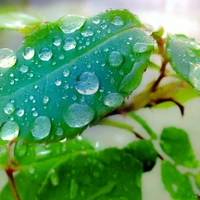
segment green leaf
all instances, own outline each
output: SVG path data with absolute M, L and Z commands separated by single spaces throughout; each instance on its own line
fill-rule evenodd
M 55 22 L 43 24 L 34 32 L 28 36 L 22 46 L 16 52 L 12 53 L 4 50 L 5 58 L 0 60 L 0 83 L 1 87 L 0 94 L 0 108 L 1 112 L 0 119 L 1 130 L 0 131 L 0 137 L 5 140 L 17 138 L 17 136 L 29 142 L 50 142 L 59 140 L 65 138 L 71 138 L 82 132 L 87 126 L 94 123 L 107 113 L 120 106 L 125 98 L 140 84 L 142 75 L 148 64 L 149 59 L 153 46 L 152 38 L 148 35 L 136 17 L 126 10 L 115 10 L 106 12 L 88 19 L 78 16 L 67 16 L 62 18 Z
M 32 15 L 18 12 L 2 12 L 4 13 L 0 13 L 0 30 L 17 30 L 26 35 L 36 29 L 42 22 L 41 18 L 40 18 L 37 16 Z
M 200 188 L 200 172 L 194 175 L 192 175 L 199 190 Z
M 35 200 L 37 195 L 39 199 L 71 199 L 109 199 L 116 200 L 120 198 L 128 200 L 134 198 L 140 200 L 141 198 L 141 184 L 142 164 L 133 157 L 130 153 L 128 154 L 123 150 L 112 148 L 97 152 L 84 141 L 73 140 L 73 142 L 67 142 L 61 152 L 59 143 L 53 145 L 57 145 L 58 145 L 57 151 L 57 157 L 51 154 L 47 154 L 47 150 L 40 151 L 40 158 L 35 159 L 34 156 L 32 163 L 26 163 L 20 160 L 21 165 L 19 169 L 18 174 L 14 177 L 18 193 L 19 193 L 21 200 L 27 200 L 25 199 Z M 13 199 L 9 184 L 7 184 L 0 194 L 0 199 L 10 200 Z M 52 144 L 47 148 L 51 149 L 53 144 Z M 73 149 L 75 146 L 76 150 Z M 56 150 L 54 146 L 53 149 Z
M 157 138 L 157 134 L 152 130 L 145 120 L 138 115 L 134 112 L 129 112 L 128 115 L 129 116 L 139 123 L 147 132 L 152 138 L 152 139 L 156 139 Z
M 125 151 L 131 155 L 142 163 L 143 163 L 143 170 L 144 172 L 152 170 L 156 162 L 158 155 L 151 141 L 145 140 L 138 140 L 140 141 L 133 142 L 128 145 L 125 149 Z
M 162 180 L 166 190 L 170 193 L 171 197 L 175 200 L 196 200 L 198 199 L 196 195 L 194 193 L 189 178 L 185 175 L 181 173 L 170 163 L 166 161 L 162 161 L 161 168 L 161 172 Z
M 167 38 L 166 47 L 167 55 L 170 61 L 171 65 L 178 75 L 179 75 L 190 84 L 198 91 L 200 91 L 200 43 L 196 42 L 195 39 L 189 38 L 183 35 L 169 35 Z
M 7 165 L 8 159 L 8 147 L 7 146 L 2 144 L 1 146 L 0 144 L 0 169 Z
M 97 157 L 93 154 L 79 155 L 75 158 L 67 159 L 65 161 L 58 164 L 49 175 L 45 183 L 39 192 L 38 199 L 55 199 L 64 200 L 69 199 L 80 200 L 78 199 L 97 200 L 110 199 L 115 200 L 120 199 L 130 199 L 141 200 L 141 179 L 142 167 L 140 163 L 136 160 L 127 154 L 121 151 L 114 148 L 112 149 L 108 149 L 99 153 Z M 54 182 L 55 178 L 58 180 Z
M 17 174 L 14 178 L 17 190 L 20 196 L 21 200 L 35 200 L 37 194 L 39 190 L 46 178 L 49 172 L 53 166 L 69 157 L 73 158 L 80 154 L 81 155 L 87 152 L 94 152 L 94 149 L 86 140 L 82 139 L 83 140 L 72 139 L 72 140 L 63 142 L 59 142 L 48 145 L 36 144 L 37 145 L 19 143 L 15 145 L 15 149 L 14 154 L 16 166 Z M 3 189 L 0 194 L 0 199 L 13 200 L 12 194 L 10 190 L 10 186 L 8 183 Z
M 160 143 L 161 146 L 164 152 L 168 155 L 174 160 L 177 165 L 180 165 L 191 168 L 195 168 L 198 167 L 198 162 L 195 157 L 189 138 L 187 132 L 184 131 L 184 130 L 173 127 L 166 127 L 168 128 L 164 128 L 161 134 Z

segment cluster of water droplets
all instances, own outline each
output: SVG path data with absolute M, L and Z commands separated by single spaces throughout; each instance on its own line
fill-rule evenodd
M 112 70 L 119 70 L 119 75 L 124 75 L 123 69 L 119 69 L 125 61 L 125 56 L 120 50 L 116 50 L 113 48 L 104 48 L 104 50 L 94 50 L 93 52 L 97 59 L 99 55 L 105 54 L 104 61 L 95 60 L 95 64 L 89 61 L 84 66 L 84 70 L 80 70 L 81 66 L 77 65 L 62 67 L 61 75 L 56 76 L 52 85 L 53 89 L 48 93 L 40 91 L 40 85 L 36 84 L 33 85 L 34 91 L 40 92 L 41 98 L 35 97 L 31 95 L 23 102 L 27 103 L 29 100 L 33 106 L 31 110 L 34 121 L 32 127 L 29 131 L 36 140 L 42 140 L 50 135 L 54 119 L 38 109 L 36 105 L 42 103 L 44 110 L 51 106 L 51 102 L 53 99 L 53 90 L 62 91 L 63 94 L 62 99 L 64 100 L 68 99 L 67 108 L 62 110 L 64 120 L 69 127 L 74 128 L 81 128 L 87 125 L 94 120 L 96 114 L 95 103 L 91 101 L 89 103 L 85 100 L 91 96 L 91 100 L 97 93 L 99 95 L 103 105 L 107 108 L 113 109 L 121 105 L 124 99 L 122 95 L 116 91 L 113 93 L 109 91 L 105 91 L 103 85 L 100 81 L 101 74 L 97 74 L 93 71 L 97 65 L 103 68 L 111 68 L 110 73 L 105 79 L 110 79 L 110 84 L 114 85 L 116 81 L 111 75 Z M 125 25 L 125 21 L 119 16 L 115 16 L 109 23 L 107 20 L 97 17 L 91 18 L 92 22 L 95 27 L 94 29 L 90 26 L 83 26 L 86 24 L 86 20 L 82 17 L 78 16 L 68 16 L 60 19 L 58 22 L 59 27 L 64 34 L 60 36 L 53 36 L 51 45 L 42 48 L 37 51 L 32 47 L 27 47 L 23 50 L 22 55 L 25 61 L 19 68 L 20 73 L 30 79 L 34 78 L 34 74 L 32 71 L 32 64 L 41 69 L 41 73 L 43 67 L 42 63 L 48 63 L 56 68 L 59 63 L 57 62 L 63 62 L 67 59 L 69 59 L 70 52 L 73 50 L 79 51 L 95 42 L 95 35 L 98 34 L 103 33 L 102 39 L 106 33 L 110 34 L 111 32 L 110 26 L 120 27 Z M 27 112 L 24 107 L 19 107 L 12 102 L 8 102 L 3 108 L 4 112 L 11 120 L 4 124 L 0 132 L 0 136 L 5 139 L 12 139 L 19 134 L 19 127 L 12 116 L 24 119 L 28 116 Z M 5 68 L 14 66 L 17 61 L 17 57 L 10 51 L 4 50 L 5 54 L 0 54 L 5 56 L 0 57 L 0 67 L 4 66 Z M 150 51 L 152 48 L 152 44 L 140 43 L 136 43 L 132 48 L 135 53 L 142 53 Z M 59 128 L 55 131 L 57 136 L 63 136 L 64 132 L 62 128 Z M 14 78 L 14 74 L 10 74 L 10 77 L 13 78 L 12 83 L 13 84 L 18 81 Z M 68 81 L 72 76 L 74 80 L 74 84 L 70 85 Z M 79 32 L 75 38 L 70 34 L 79 30 Z M 70 97 L 70 95 L 65 91 L 73 91 L 74 95 Z M 59 107 L 61 103 L 57 102 L 55 106 Z M 12 133 L 7 130 L 10 125 Z M 44 76 L 42 73 L 38 78 Z M 129 37 L 129 42 L 133 39 Z M 63 54 L 59 54 L 61 50 Z M 76 70 L 80 72 L 78 75 Z

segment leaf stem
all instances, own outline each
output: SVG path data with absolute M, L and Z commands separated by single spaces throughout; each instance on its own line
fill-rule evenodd
M 6 169 L 5 171 L 8 177 L 8 180 L 10 184 L 11 191 L 15 200 L 20 200 L 19 194 L 18 194 L 15 183 L 13 175 L 14 171 L 10 168 Z
M 167 75 L 165 73 L 166 67 L 169 61 L 166 55 L 165 48 L 165 39 L 161 38 L 158 41 L 157 39 L 158 48 L 159 52 L 158 52 L 162 58 L 162 63 L 160 71 L 160 74 L 158 78 L 153 85 L 151 89 L 152 92 L 155 92 L 162 79 Z
M 14 199 L 15 200 L 20 200 L 20 198 L 16 188 L 16 184 L 15 183 L 13 173 L 17 170 L 13 169 L 13 167 L 11 157 L 13 146 L 13 145 L 15 141 L 10 141 L 9 145 L 8 146 L 8 160 L 7 167 L 4 169 L 8 177 L 8 179 L 11 191 L 13 195 Z

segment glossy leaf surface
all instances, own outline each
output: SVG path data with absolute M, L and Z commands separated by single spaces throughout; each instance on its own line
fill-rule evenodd
M 140 84 L 142 75 L 148 64 L 149 57 L 153 47 L 153 43 L 152 39 L 144 29 L 136 17 L 127 11 L 114 10 L 116 11 L 109 11 L 88 19 L 78 16 L 67 16 L 62 18 L 55 22 L 43 24 L 27 38 L 21 48 L 14 53 L 4 52 L 8 56 L 0 60 L 0 100 L 0 107 L 1 111 L 0 120 L 1 129 L 0 133 L 0 137 L 5 140 L 10 140 L 18 137 L 30 142 L 55 141 L 65 138 L 71 138 L 82 132 L 87 126 L 122 104 L 123 100 Z
M 175 162 L 177 165 L 181 165 L 186 167 L 193 168 L 198 167 L 198 162 L 195 157 L 190 141 L 188 135 L 184 130 L 173 127 L 166 127 L 168 128 L 164 128 L 161 134 L 160 144 L 164 152 L 170 156 Z
M 74 139 L 67 142 L 62 142 L 48 145 L 48 147 L 41 148 L 41 144 L 37 144 L 35 150 L 37 149 L 36 155 L 32 156 L 32 160 L 30 160 L 31 156 L 28 153 L 22 157 L 29 156 L 24 162 L 21 156 L 23 147 L 19 152 L 19 143 L 15 150 L 15 154 L 16 160 L 19 164 L 18 173 L 14 178 L 21 200 L 27 200 L 25 199 L 35 200 L 36 196 L 40 199 L 44 199 L 44 197 L 51 199 L 55 198 L 62 199 L 79 199 L 83 198 L 88 199 L 128 199 L 141 199 L 141 183 L 142 165 L 140 161 L 136 160 L 135 155 L 139 155 L 138 148 L 133 152 L 136 154 L 122 150 L 111 148 L 97 152 L 84 140 L 74 140 Z M 9 184 L 7 184 L 0 194 L 0 199 L 10 200 L 13 199 Z
M 144 172 L 149 171 L 153 168 L 156 162 L 158 155 L 154 148 L 153 144 L 149 141 L 145 140 L 141 140 L 139 141 L 133 142 L 128 145 L 125 149 L 125 151 L 131 155 L 135 158 L 139 160 L 143 165 L 143 170 Z
M 167 38 L 166 46 L 167 54 L 168 58 L 169 56 L 170 63 L 173 68 L 176 72 L 176 73 L 190 84 L 198 91 L 200 91 L 200 43 L 196 42 L 195 39 L 189 38 L 183 35 L 169 35 Z
M 193 190 L 189 179 L 186 175 L 182 174 L 170 163 L 166 161 L 162 161 L 161 168 L 161 172 L 162 180 L 166 190 L 170 193 L 171 197 L 175 200 L 180 200 L 184 199 L 191 200 L 196 200 L 198 199 Z

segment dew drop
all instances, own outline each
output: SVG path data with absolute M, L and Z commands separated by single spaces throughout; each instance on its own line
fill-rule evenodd
M 62 128 L 57 128 L 56 133 L 57 136 L 62 136 L 64 132 Z
M 42 48 L 38 56 L 42 61 L 49 61 L 51 58 L 53 54 L 52 55 L 52 51 L 47 48 L 43 48 L 43 50 Z
M 136 53 L 142 53 L 151 51 L 153 48 L 153 44 L 143 43 L 138 42 L 136 43 L 135 43 L 133 47 L 133 51 Z
M 25 155 L 27 151 L 27 145 L 23 144 L 23 141 L 19 141 L 19 143 L 18 141 L 15 147 L 15 152 L 17 155 L 17 156 L 21 157 L 25 156 Z
M 5 114 L 11 115 L 15 110 L 15 108 L 13 104 L 11 103 L 10 103 L 6 104 L 6 106 L 4 108 L 4 110 Z
M 56 80 L 55 83 L 56 86 L 60 86 L 62 83 L 62 81 L 58 80 Z
M 0 50 L 0 68 L 9 68 L 14 66 L 17 60 L 17 58 L 15 54 L 14 55 L 13 51 L 7 48 L 3 48 L 1 49 Z
M 112 22 L 111 23 L 117 26 L 121 26 L 124 25 L 124 22 L 120 16 L 115 16 Z
M 70 106 L 64 114 L 64 119 L 67 124 L 71 127 L 74 128 L 78 128 L 83 127 L 88 124 L 92 121 L 95 115 L 95 113 L 93 109 L 86 104 L 81 104 L 75 103 Z
M 21 73 L 27 73 L 29 69 L 29 67 L 25 65 L 22 65 L 19 70 L 20 70 Z
M 9 121 L 4 124 L 3 125 L 0 131 L 0 138 L 3 140 L 12 140 L 16 138 L 18 136 L 19 132 L 19 127 L 17 123 L 13 121 Z
M 57 35 L 55 38 L 54 36 L 53 43 L 55 46 L 60 46 L 62 41 L 61 38 L 60 39 Z
M 100 18 L 98 17 L 94 17 L 92 21 L 94 24 L 99 24 L 100 22 Z
M 69 190 L 70 194 L 70 199 L 72 199 L 76 198 L 78 190 L 78 186 L 79 188 L 77 181 L 74 179 L 72 179 L 70 185 L 70 192 Z
M 89 72 L 85 72 L 78 77 L 76 82 L 75 85 L 76 90 L 81 94 L 87 95 L 91 95 L 97 92 L 99 88 L 99 81 L 97 77 L 94 73 Z
M 122 103 L 124 99 L 123 96 L 117 93 L 111 93 L 109 94 L 108 94 L 104 100 L 104 104 L 107 106 L 114 108 L 119 107 Z
M 122 64 L 123 60 L 123 56 L 117 51 L 113 51 L 109 56 L 109 57 L 108 61 L 111 66 L 116 67 L 120 66 Z
M 17 110 L 16 114 L 18 115 L 16 116 L 22 117 L 24 114 L 24 109 L 21 109 Z
M 91 30 L 86 30 L 82 32 L 81 31 L 81 35 L 84 37 L 89 37 L 94 35 L 94 32 Z
M 70 74 L 70 70 L 69 69 L 65 69 L 63 72 L 63 76 L 66 77 L 68 77 Z
M 58 23 L 61 30 L 66 34 L 72 33 L 79 29 L 83 26 L 85 22 L 85 18 L 81 17 L 82 16 L 73 15 L 69 15 L 64 17 L 63 17 L 60 19 L 59 19 Z
M 35 139 L 40 140 L 48 136 L 50 132 L 51 128 L 51 124 L 50 119 L 46 116 L 39 116 L 39 117 L 35 119 L 32 130 L 31 129 L 32 134 Z
M 43 98 L 43 103 L 46 104 L 49 102 L 49 97 L 45 95 Z
M 72 38 L 66 38 L 65 43 L 63 47 L 63 49 L 67 51 L 70 50 L 75 49 L 76 45 L 77 45 L 76 41 Z
M 59 178 L 55 171 L 56 170 L 51 169 L 50 174 L 50 179 L 53 186 L 55 186 L 59 185 Z
M 35 50 L 34 49 L 30 47 L 26 47 L 22 54 L 25 60 L 29 60 L 33 58 L 35 53 Z

